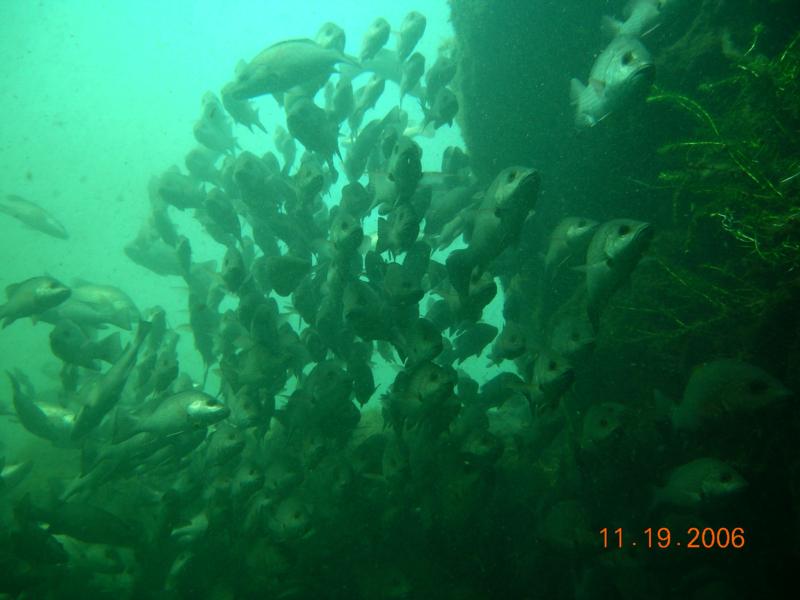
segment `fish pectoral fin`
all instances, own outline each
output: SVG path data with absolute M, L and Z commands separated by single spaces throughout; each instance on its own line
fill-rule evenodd
M 603 94 L 606 86 L 606 84 L 604 81 L 593 78 L 589 78 L 589 85 L 599 94 Z

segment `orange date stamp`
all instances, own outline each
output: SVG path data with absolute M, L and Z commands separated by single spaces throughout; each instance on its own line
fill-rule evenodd
M 639 547 L 650 549 L 684 548 L 691 549 L 731 549 L 738 550 L 744 548 L 746 542 L 744 528 L 740 527 L 729 528 L 725 527 L 714 528 L 710 527 L 689 527 L 685 532 L 678 536 L 674 535 L 671 529 L 667 527 L 660 527 L 656 529 L 649 527 L 641 531 L 641 535 L 635 536 L 626 535 L 621 527 L 612 531 L 607 528 L 599 529 L 603 549 L 631 547 Z

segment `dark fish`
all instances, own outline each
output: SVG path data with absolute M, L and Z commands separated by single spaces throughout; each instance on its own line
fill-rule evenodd
M 112 365 L 122 352 L 118 333 L 111 334 L 101 340 L 94 340 L 87 335 L 82 328 L 73 322 L 67 319 L 58 322 L 50 335 L 50 346 L 53 354 L 65 362 L 83 367 L 92 370 L 99 370 L 98 359 Z
M 379 16 L 370 26 L 365 33 L 363 38 L 361 50 L 359 56 L 362 62 L 374 57 L 379 50 L 386 44 L 390 36 L 391 30 L 390 24 L 383 18 Z
M 587 309 L 590 320 L 596 329 L 598 325 L 600 314 L 611 297 L 630 275 L 653 237 L 653 227 L 648 223 L 625 219 L 618 219 L 604 223 L 597 228 L 588 247 L 586 258 L 586 279 L 588 295 Z
M 423 110 L 425 117 L 423 123 L 423 127 L 433 122 L 435 130 L 446 124 L 452 126 L 455 117 L 459 109 L 459 104 L 456 96 L 448 87 L 442 87 L 433 99 L 429 107 L 422 105 Z
M 77 440 L 85 436 L 97 426 L 103 418 L 118 402 L 124 386 L 135 364 L 139 349 L 149 332 L 151 325 L 148 321 L 140 321 L 134 340 L 129 344 L 117 360 L 107 372 L 86 384 L 79 392 L 79 396 L 82 406 L 77 416 L 71 438 Z
M 405 95 L 416 87 L 425 71 L 425 57 L 418 52 L 414 52 L 404 63 L 402 69 L 402 76 L 400 84 L 400 98 L 401 104 Z
M 425 32 L 427 21 L 425 16 L 415 10 L 406 15 L 400 27 L 397 43 L 397 53 L 399 60 L 404 61 L 410 55 Z

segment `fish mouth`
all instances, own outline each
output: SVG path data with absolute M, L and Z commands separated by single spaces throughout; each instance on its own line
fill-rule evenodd
M 630 80 L 638 85 L 648 86 L 654 84 L 656 71 L 654 63 L 650 62 L 640 65 L 630 76 Z
M 642 223 L 637 229 L 633 235 L 633 239 L 636 244 L 642 247 L 648 246 L 651 242 L 654 236 L 654 227 L 649 223 Z
M 518 189 L 524 192 L 533 192 L 537 190 L 540 184 L 541 177 L 537 169 L 531 169 L 522 175 L 518 184 Z

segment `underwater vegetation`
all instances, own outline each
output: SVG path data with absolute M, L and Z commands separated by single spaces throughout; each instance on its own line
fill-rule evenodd
M 689 199 L 697 205 L 692 217 L 693 225 L 705 218 L 718 219 L 722 228 L 737 240 L 750 248 L 755 256 L 776 268 L 796 268 L 800 243 L 800 204 L 798 200 L 800 169 L 800 146 L 796 135 L 800 124 L 800 106 L 797 101 L 800 90 L 800 34 L 796 35 L 779 56 L 767 57 L 757 52 L 758 39 L 764 28 L 756 25 L 752 45 L 743 53 L 729 45 L 726 53 L 732 60 L 735 73 L 726 79 L 700 84 L 697 97 L 660 91 L 649 97 L 648 102 L 666 104 L 686 113 L 694 122 L 690 139 L 664 144 L 659 150 L 669 165 L 659 175 L 659 181 L 674 190 L 674 201 L 676 205 Z
M 734 348 L 741 356 L 764 350 L 774 366 L 792 378 L 797 358 L 796 342 L 787 341 L 797 333 L 797 323 L 790 305 L 797 300 L 800 247 L 800 180 L 800 148 L 796 133 L 800 127 L 798 103 L 800 60 L 800 34 L 772 57 L 758 52 L 763 26 L 754 25 L 750 47 L 739 51 L 728 38 L 722 40 L 723 52 L 730 61 L 730 76 L 700 83 L 692 94 L 655 88 L 647 100 L 657 117 L 671 124 L 672 134 L 661 138 L 657 149 L 659 172 L 652 183 L 638 182 L 670 208 L 670 229 L 656 242 L 653 262 L 642 266 L 639 292 L 647 297 L 632 299 L 623 317 L 630 323 L 633 313 L 642 313 L 646 324 L 631 326 L 627 342 L 645 341 L 654 345 L 665 360 L 678 363 L 709 351 L 719 354 Z

